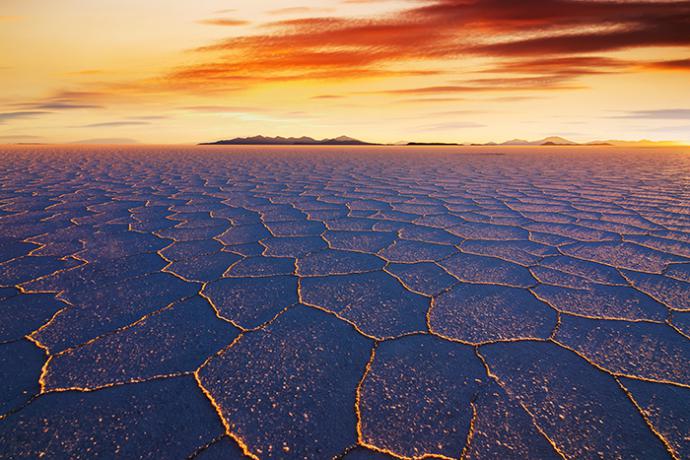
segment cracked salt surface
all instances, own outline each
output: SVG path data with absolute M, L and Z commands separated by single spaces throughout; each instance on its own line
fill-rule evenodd
M 479 150 L 372 148 L 168 148 L 6 147 L 0 150 L 0 433 L 0 458 L 360 459 L 685 458 L 690 457 L 690 197 L 690 155 L 681 151 L 620 151 L 608 149 L 508 149 L 495 156 Z

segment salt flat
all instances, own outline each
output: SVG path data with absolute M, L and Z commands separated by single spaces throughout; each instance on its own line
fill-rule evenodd
M 270 147 L 78 147 L 23 146 L 0 149 L 0 458 L 305 459 L 467 458 L 471 459 L 626 458 L 690 458 L 690 153 L 685 149 L 550 148 Z

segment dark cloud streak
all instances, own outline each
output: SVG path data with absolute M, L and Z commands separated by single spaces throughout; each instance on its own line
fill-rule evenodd
M 91 128 L 112 127 L 118 127 L 137 126 L 150 125 L 151 123 L 144 121 L 115 121 L 109 122 L 96 123 L 79 126 L 76 128 Z
M 14 112 L 10 112 L 0 113 L 0 124 L 4 124 L 9 121 L 36 117 L 38 116 L 50 114 L 52 112 L 42 111 L 16 111 Z

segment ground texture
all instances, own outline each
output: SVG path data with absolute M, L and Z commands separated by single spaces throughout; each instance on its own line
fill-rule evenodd
M 5 149 L 0 161 L 0 458 L 313 459 L 467 458 L 472 459 L 625 459 L 690 458 L 690 155 L 681 153 L 564 150 L 444 153 L 438 150 L 234 148 L 53 149 L 37 147 Z

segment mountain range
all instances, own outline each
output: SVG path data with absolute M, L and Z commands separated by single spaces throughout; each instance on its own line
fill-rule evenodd
M 556 145 L 565 146 L 571 145 L 576 146 L 616 146 L 641 147 L 645 146 L 652 147 L 678 145 L 673 142 L 667 141 L 653 141 L 645 140 L 633 141 L 611 140 L 600 140 L 583 143 L 579 143 L 557 136 L 551 136 L 540 140 L 534 141 L 528 141 L 520 139 L 515 139 L 504 142 L 500 144 L 496 144 L 490 143 L 481 145 L 509 145 L 518 146 L 523 145 L 527 146 L 531 145 L 542 146 Z
M 199 144 L 202 145 L 377 145 L 346 136 L 342 136 L 335 138 L 318 140 L 307 136 L 297 137 L 268 137 L 260 135 L 251 137 L 241 137 L 225 140 L 221 140 L 213 142 Z
M 529 141 L 521 139 L 515 139 L 503 142 L 499 145 L 565 145 L 578 145 L 578 143 L 569 140 L 562 137 L 555 136 L 551 136 L 540 140 L 534 141 Z
M 581 144 L 559 136 L 551 136 L 539 140 L 531 141 L 520 139 L 514 139 L 500 143 L 491 142 L 466 144 L 460 143 L 432 142 L 411 142 L 403 141 L 393 145 L 422 146 L 462 146 L 466 145 L 479 146 L 613 146 L 636 147 L 658 147 L 676 145 L 675 143 L 666 141 L 651 141 L 647 140 L 633 141 L 612 140 L 594 141 Z M 317 139 L 305 136 L 299 137 L 270 137 L 259 135 L 251 137 L 240 137 L 212 142 L 202 143 L 198 145 L 337 145 L 385 145 L 367 142 L 346 136 L 340 136 L 335 138 Z

